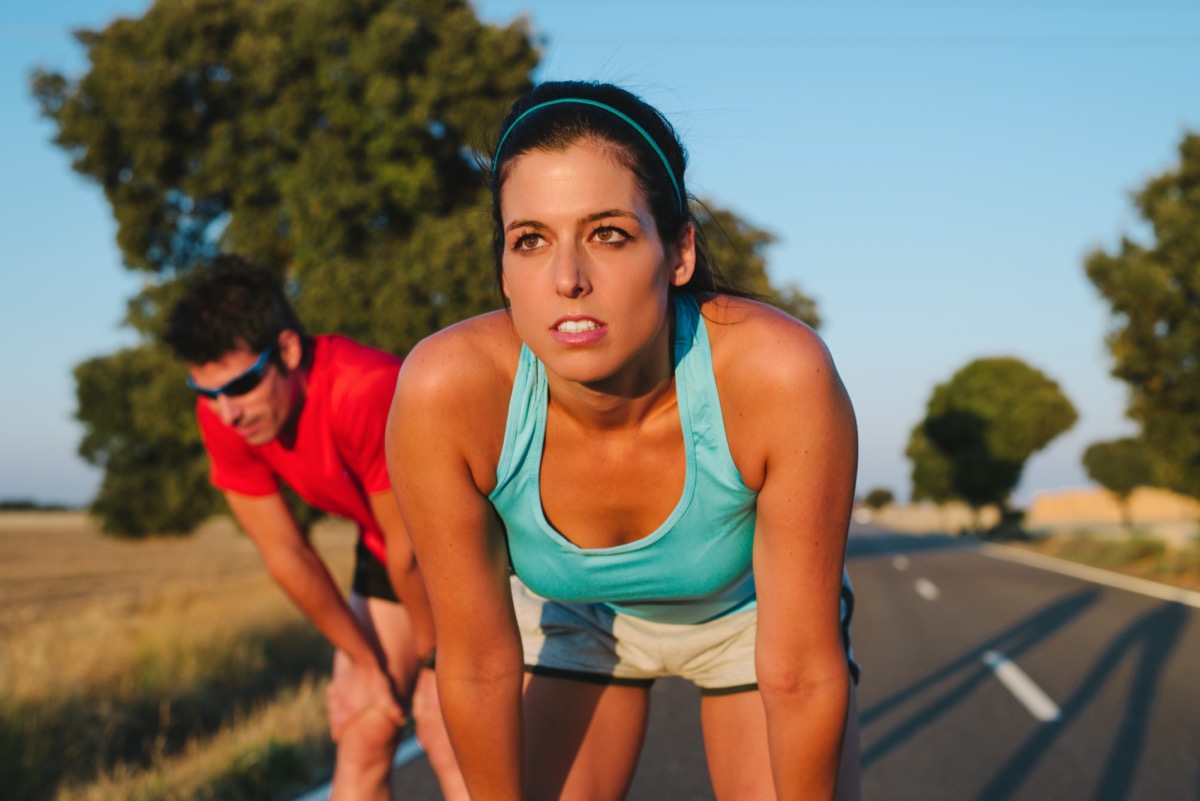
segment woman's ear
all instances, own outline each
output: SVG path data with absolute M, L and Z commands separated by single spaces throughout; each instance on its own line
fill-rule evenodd
M 684 225 L 679 238 L 671 250 L 673 259 L 670 280 L 671 285 L 677 287 L 686 285 L 691 279 L 695 270 L 696 261 L 695 238 L 695 228 L 693 223 L 689 222 Z

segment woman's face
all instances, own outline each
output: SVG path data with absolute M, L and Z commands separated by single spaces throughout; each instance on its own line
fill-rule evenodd
M 551 372 L 567 380 L 588 384 L 603 381 L 630 367 L 635 371 L 657 344 L 665 340 L 669 286 L 686 284 L 695 265 L 691 230 L 682 242 L 663 246 L 649 207 L 631 171 L 620 164 L 610 146 L 582 139 L 561 152 L 536 150 L 517 156 L 509 166 L 499 199 L 505 239 L 502 261 L 503 290 L 510 303 L 513 322 L 520 337 Z

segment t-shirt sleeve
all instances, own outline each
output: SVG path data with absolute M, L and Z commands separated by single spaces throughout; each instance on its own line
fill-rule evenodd
M 211 483 L 219 489 L 250 496 L 262 496 L 274 494 L 279 491 L 278 481 L 270 467 L 260 459 L 238 434 L 220 421 L 201 401 L 197 403 L 197 418 L 202 438 L 209 456 L 210 465 L 209 474 Z
M 386 466 L 384 442 L 386 426 L 400 366 L 397 362 L 363 372 L 343 394 L 335 412 L 335 423 L 339 432 L 339 450 L 353 473 L 358 477 L 365 492 L 371 494 L 389 490 L 391 485 Z

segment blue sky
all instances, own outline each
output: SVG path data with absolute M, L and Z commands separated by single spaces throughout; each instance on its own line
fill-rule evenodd
M 1128 194 L 1176 162 L 1180 137 L 1200 126 L 1200 3 L 1158 0 L 1094 2 L 805 2 L 801 0 L 612 0 L 603 4 L 545 0 L 527 3 L 481 0 L 475 8 L 490 23 L 525 15 L 544 45 L 538 79 L 579 78 L 615 81 L 643 95 L 672 118 L 690 150 L 692 192 L 711 198 L 779 237 L 767 256 L 776 282 L 795 282 L 819 302 L 825 337 L 855 403 L 861 429 L 860 492 L 882 485 L 907 498 L 909 468 L 902 450 L 934 387 L 975 357 L 1017 356 L 1056 379 L 1081 413 L 1076 427 L 1029 461 L 1015 499 L 1026 503 L 1035 491 L 1088 484 L 1079 456 L 1089 443 L 1128 434 L 1124 386 L 1111 378 L 1103 341 L 1108 312 L 1081 269 L 1088 249 L 1113 246 L 1123 233 L 1145 236 Z M 36 4 L 7 4 L 0 12 L 0 213 L 5 236 L 0 316 L 6 396 L 0 422 L 0 498 L 31 497 L 44 501 L 87 502 L 101 477 L 74 455 L 82 431 L 74 419 L 73 364 L 135 342 L 119 322 L 140 278 L 121 268 L 112 217 L 99 189 L 73 173 L 28 93 L 28 73 L 37 64 L 77 75 L 87 64 L 68 31 L 144 12 L 146 0 L 51 0 Z

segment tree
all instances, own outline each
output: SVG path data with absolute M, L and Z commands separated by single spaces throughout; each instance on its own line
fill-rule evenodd
M 160 345 L 164 318 L 189 270 L 219 252 L 235 252 L 284 278 L 298 312 L 312 332 L 336 331 L 398 354 L 439 328 L 500 305 L 492 274 L 490 200 L 474 154 L 486 150 L 498 127 L 512 101 L 528 89 L 538 55 L 523 21 L 502 28 L 481 24 L 466 0 L 358 0 L 349 4 L 301 0 L 159 0 L 139 19 L 118 19 L 102 30 L 78 32 L 91 66 L 78 78 L 37 70 L 31 84 L 43 114 L 57 125 L 55 142 L 71 156 L 73 169 L 101 185 L 118 223 L 117 241 L 126 266 L 145 275 L 144 289 L 130 300 L 125 322 L 142 335 L 139 346 L 83 363 L 76 370 L 78 417 L 86 429 L 79 453 L 106 472 L 93 508 L 109 533 L 129 535 L 189 530 L 222 505 L 206 479 L 207 465 L 179 368 Z M 771 237 L 718 208 L 749 284 L 767 284 L 760 249 Z M 790 289 L 773 295 L 793 313 L 804 312 L 807 298 Z
M 1113 254 L 1097 249 L 1086 258 L 1086 273 L 1111 307 L 1110 325 L 1106 340 L 1114 362 L 1112 374 L 1126 383 L 1130 391 L 1127 415 L 1141 426 L 1141 436 L 1160 464 L 1162 484 L 1191 497 L 1200 498 L 1200 135 L 1188 134 L 1179 145 L 1179 165 L 1152 179 L 1133 198 L 1133 203 L 1150 230 L 1150 242 L 1143 244 L 1124 237 Z
M 1116 496 L 1121 509 L 1122 517 L 1127 527 L 1132 524 L 1129 506 L 1130 495 L 1138 487 L 1154 484 L 1155 460 L 1143 441 L 1136 438 L 1124 438 L 1111 441 L 1094 443 L 1084 451 L 1082 462 L 1089 476 Z
M 486 190 L 471 152 L 488 133 L 478 120 L 500 120 L 515 97 L 527 90 L 538 57 L 522 22 L 504 28 L 482 25 L 464 0 L 363 0 L 353 3 L 320 3 L 297 0 L 161 0 L 138 19 L 118 19 L 102 30 L 77 33 L 91 64 L 79 79 L 36 71 L 31 82 L 43 113 L 57 124 L 55 142 L 71 154 L 74 169 L 100 184 L 118 222 L 117 241 L 127 267 L 147 274 L 144 290 L 129 303 L 126 321 L 143 335 L 141 346 L 87 362 L 76 368 L 78 416 L 86 428 L 80 454 L 106 471 L 94 508 L 107 532 L 130 535 L 189 530 L 220 505 L 206 481 L 206 463 L 179 368 L 159 345 L 164 312 L 180 291 L 176 279 L 217 252 L 234 251 L 288 279 L 299 312 L 314 331 L 338 330 L 393 351 L 403 351 L 435 329 L 492 307 Z
M 106 533 L 132 537 L 185 532 L 220 508 L 218 495 L 209 487 L 203 446 L 196 425 L 190 418 L 194 397 L 184 383 L 184 371 L 163 348 L 142 346 L 83 362 L 75 368 L 79 406 L 89 412 L 79 452 L 87 461 L 104 469 L 103 481 L 92 507 Z
M 864 502 L 868 508 L 877 511 L 894 502 L 895 496 L 891 490 L 884 488 L 875 488 L 868 492 L 865 497 Z
M 1009 496 L 1019 481 L 1026 460 L 1076 423 L 1077 411 L 1053 380 L 1016 358 L 991 358 L 972 361 L 946 382 L 935 387 L 927 406 L 926 416 L 913 432 L 906 452 L 913 461 L 913 498 L 927 497 L 940 503 L 953 498 L 966 502 L 977 513 L 983 506 L 996 504 L 1003 519 L 1008 511 Z
M 911 498 L 912 502 L 929 501 L 940 505 L 956 499 L 953 478 L 953 465 L 949 457 L 932 444 L 924 430 L 924 420 L 915 426 L 910 435 L 905 454 L 912 464 L 911 483 Z

